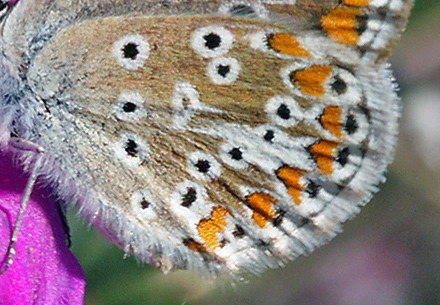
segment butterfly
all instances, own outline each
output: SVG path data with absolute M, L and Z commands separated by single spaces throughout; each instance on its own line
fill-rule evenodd
M 63 201 L 78 206 L 84 217 L 121 249 L 167 272 L 173 269 L 192 269 L 206 275 L 260 273 L 269 268 L 276 268 L 325 244 L 341 231 L 342 224 L 360 211 L 376 191 L 393 156 L 401 106 L 387 61 L 406 23 L 412 0 L 305 0 L 115 1 L 22 0 L 2 14 L 0 108 L 0 141 L 4 149 L 16 138 L 41 147 L 40 152 L 16 148 L 16 153 L 28 170 L 35 169 L 35 154 L 42 154 L 38 175 L 49 182 Z

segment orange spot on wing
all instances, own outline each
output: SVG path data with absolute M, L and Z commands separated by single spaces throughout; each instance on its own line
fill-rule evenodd
M 289 194 L 292 198 L 293 202 L 298 206 L 301 202 L 301 194 L 303 187 L 299 181 L 301 177 L 305 172 L 301 170 L 285 165 L 277 170 L 276 174 L 279 179 L 283 182 L 287 189 Z
M 273 34 L 268 37 L 268 44 L 270 48 L 279 53 L 284 54 L 295 56 L 304 57 L 309 57 L 310 53 L 306 50 L 302 48 L 297 40 L 293 35 L 286 33 L 276 33 L 278 34 Z
M 271 196 L 261 192 L 257 192 L 249 195 L 245 199 L 248 205 L 253 211 L 253 219 L 256 224 L 260 227 L 265 227 L 266 223 L 270 220 L 276 218 L 276 213 L 272 209 L 271 205 L 276 203 L 278 201 Z
M 217 233 L 224 232 L 224 228 L 226 225 L 226 217 L 229 213 L 228 210 L 220 206 L 216 206 L 211 213 L 211 217 L 206 219 L 202 219 L 199 223 L 197 227 L 200 236 L 203 240 L 205 242 L 206 246 L 213 250 L 219 247 L 219 243 L 217 237 Z
M 268 218 L 264 215 L 257 213 L 254 211 L 252 216 L 254 221 L 258 226 L 262 228 L 265 227 L 266 223 L 268 222 Z
M 342 126 L 340 120 L 341 115 L 342 113 L 341 109 L 337 106 L 328 106 L 326 107 L 325 107 L 323 112 L 320 118 L 320 122 L 324 129 L 328 130 L 330 132 L 334 135 L 339 139 L 342 137 Z
M 323 173 L 328 175 L 332 174 L 333 170 L 332 162 L 333 162 L 337 147 L 338 143 L 322 140 L 310 146 L 309 151 L 312 155 L 318 167 Z
M 324 94 L 325 91 L 324 86 L 324 82 L 329 76 L 332 70 L 332 66 L 320 65 L 316 65 L 302 70 L 293 71 L 290 76 L 291 82 L 300 89 L 300 91 L 304 94 L 318 97 Z
M 371 0 L 342 0 L 343 3 L 350 6 L 354 6 L 359 7 L 368 6 L 370 1 Z
M 333 40 L 343 44 L 352 45 L 357 43 L 359 39 L 359 35 L 357 31 L 359 27 L 359 22 L 358 24 L 357 18 L 361 16 L 362 12 L 356 8 L 350 8 L 344 7 L 342 8 L 336 8 L 332 10 L 327 14 L 321 17 L 321 26 Z

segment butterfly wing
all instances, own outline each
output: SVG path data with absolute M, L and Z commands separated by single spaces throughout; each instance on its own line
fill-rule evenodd
M 43 174 L 52 181 L 62 197 L 78 203 L 86 216 L 119 247 L 163 269 L 188 268 L 215 273 L 260 272 L 269 267 L 274 268 L 325 243 L 340 231 L 341 224 L 356 213 L 373 195 L 393 154 L 400 106 L 389 72 L 384 63 L 406 20 L 410 1 L 306 1 L 212 1 L 140 1 L 130 6 L 119 6 L 120 0 L 75 5 L 66 11 L 66 1 L 25 2 L 6 21 L 4 40 L 14 41 L 26 68 L 23 80 L 28 86 L 25 96 L 35 102 L 30 106 L 35 117 L 35 134 L 15 132 L 40 144 L 47 150 Z

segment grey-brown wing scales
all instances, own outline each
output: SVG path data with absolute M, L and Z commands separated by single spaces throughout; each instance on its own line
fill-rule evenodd
M 376 189 L 392 156 L 396 132 L 399 103 L 385 65 L 380 63 L 389 53 L 391 43 L 402 26 L 392 18 L 404 19 L 407 2 L 356 1 L 326 2 L 320 6 L 320 28 L 303 29 L 304 19 L 297 25 L 283 21 L 296 15 L 307 6 L 298 0 L 299 10 L 294 12 L 295 4 L 288 1 L 207 2 L 216 7 L 214 15 L 204 15 L 196 1 L 187 1 L 200 10 L 200 15 L 164 16 L 121 16 L 96 18 L 75 23 L 54 36 L 32 57 L 27 77 L 33 92 L 44 103 L 40 141 L 48 151 L 47 166 L 55 163 L 63 175 L 54 174 L 65 195 L 76 200 L 92 222 L 123 249 L 166 270 L 174 267 L 204 269 L 217 273 L 224 269 L 232 273 L 244 270 L 259 272 L 268 267 L 273 268 L 328 241 L 340 230 L 340 224 L 356 213 Z M 374 14 L 390 16 L 387 32 L 360 17 Z M 340 16 L 352 22 L 340 38 L 331 24 L 338 24 Z M 171 2 L 169 11 L 184 4 Z M 89 13 L 97 9 L 92 4 Z

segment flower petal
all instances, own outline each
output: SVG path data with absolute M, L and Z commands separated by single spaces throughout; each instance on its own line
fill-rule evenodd
M 18 240 L 15 247 L 16 253 L 12 264 L 6 272 L 0 276 L 0 304 L 82 304 L 85 284 L 83 272 L 79 264 L 66 245 L 65 238 L 65 229 L 57 205 L 55 197 L 50 194 L 50 190 L 39 187 L 37 183 L 33 191 L 27 207 L 24 213 L 22 222 L 19 229 Z M 11 155 L 0 155 L 0 261 L 4 262 L 14 224 L 28 177 L 21 169 L 13 167 Z

